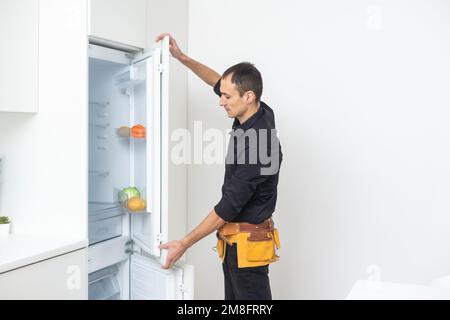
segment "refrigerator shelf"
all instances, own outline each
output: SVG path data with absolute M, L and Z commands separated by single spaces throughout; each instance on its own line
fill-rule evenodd
M 120 204 L 121 203 L 99 202 L 89 202 L 88 208 L 90 217 L 91 216 L 106 215 L 120 215 L 124 213 Z
M 89 202 L 89 213 L 90 217 L 93 216 L 97 217 L 102 216 L 112 217 L 127 214 L 125 213 L 136 214 L 150 214 L 152 213 L 146 210 L 134 211 L 128 209 L 126 203 L 126 202 L 122 204 L 118 203 L 98 202 Z M 102 218 L 97 219 L 95 218 L 94 221 L 102 220 Z
M 108 123 L 103 124 L 93 123 L 89 123 L 89 126 L 100 128 L 101 128 L 105 129 L 109 127 L 111 125 Z
M 118 237 L 122 236 L 122 216 L 116 216 L 112 217 L 93 221 L 89 221 L 88 225 L 88 229 L 89 245 L 91 245 Z
M 106 113 L 102 112 L 104 113 L 97 112 L 96 117 L 98 118 L 102 118 L 106 119 L 110 117 L 111 116 L 107 113 Z
M 107 171 L 91 170 L 89 170 L 89 174 L 93 175 L 102 176 L 107 176 L 111 173 Z
M 139 79 L 136 75 L 132 76 L 130 70 L 127 70 L 127 71 L 120 74 L 116 75 L 115 80 L 115 84 L 121 89 L 125 89 L 132 88 L 138 85 L 145 84 L 147 80 L 143 79 Z
M 123 217 L 125 213 L 122 207 L 118 203 L 96 202 L 89 202 L 88 211 L 89 211 L 88 228 L 89 245 L 114 238 L 122 235 L 122 229 Z
M 122 81 L 117 81 L 115 85 L 121 89 L 126 89 L 133 88 L 136 86 L 141 85 L 146 83 L 146 81 L 144 80 L 126 80 Z
M 110 103 L 109 101 L 101 102 L 93 101 L 89 101 L 89 105 L 92 105 L 102 107 L 107 107 Z

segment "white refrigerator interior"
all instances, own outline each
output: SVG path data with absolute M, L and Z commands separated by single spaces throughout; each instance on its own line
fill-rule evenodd
M 192 299 L 193 289 L 193 267 L 181 263 L 169 270 L 160 269 L 165 257 L 159 249 L 158 245 L 176 236 L 171 230 L 184 230 L 178 225 L 172 226 L 168 223 L 184 223 L 185 217 L 178 219 L 172 216 L 186 212 L 169 212 L 169 163 L 168 159 L 169 111 L 169 73 L 170 69 L 168 43 L 166 38 L 151 51 L 134 53 L 92 44 L 89 45 L 89 243 L 89 282 L 88 291 L 89 299 Z M 122 192 L 126 188 L 133 188 L 134 193 Z M 136 208 L 131 206 L 132 201 L 139 204 Z

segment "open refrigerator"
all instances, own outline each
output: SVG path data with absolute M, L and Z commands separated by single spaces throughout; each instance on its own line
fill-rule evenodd
M 160 267 L 165 260 L 165 252 L 158 248 L 160 243 L 182 238 L 186 231 L 185 188 L 183 181 L 183 169 L 172 167 L 169 156 L 169 129 L 174 127 L 176 112 L 170 112 L 169 99 L 175 89 L 170 83 L 171 69 L 168 40 L 167 36 L 149 51 L 127 50 L 112 43 L 91 41 L 88 49 L 89 65 L 89 206 L 88 293 L 89 299 L 193 299 L 193 266 L 185 264 L 183 259 L 168 271 Z M 181 172 L 181 178 L 177 178 L 174 172 Z

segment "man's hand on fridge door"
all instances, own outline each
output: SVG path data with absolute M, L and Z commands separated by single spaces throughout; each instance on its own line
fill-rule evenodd
M 168 33 L 163 33 L 156 37 L 155 41 L 157 42 L 164 38 L 165 36 L 169 36 L 169 48 L 171 55 L 175 58 L 179 60 L 181 60 L 185 55 L 181 50 L 178 45 L 175 39 Z
M 170 241 L 172 242 L 165 243 L 160 245 L 159 248 L 168 250 L 168 251 L 165 264 L 161 267 L 164 269 L 168 269 L 171 268 L 176 261 L 178 261 L 189 247 L 181 241 Z

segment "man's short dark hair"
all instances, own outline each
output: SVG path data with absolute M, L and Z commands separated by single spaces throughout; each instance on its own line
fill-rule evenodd
M 243 96 L 246 91 L 253 91 L 256 97 L 256 101 L 259 102 L 262 94 L 263 88 L 263 83 L 261 75 L 259 71 L 252 63 L 246 62 L 242 62 L 231 67 L 226 70 L 223 74 L 222 79 L 230 75 L 231 75 L 231 81 L 237 87 L 241 97 Z

